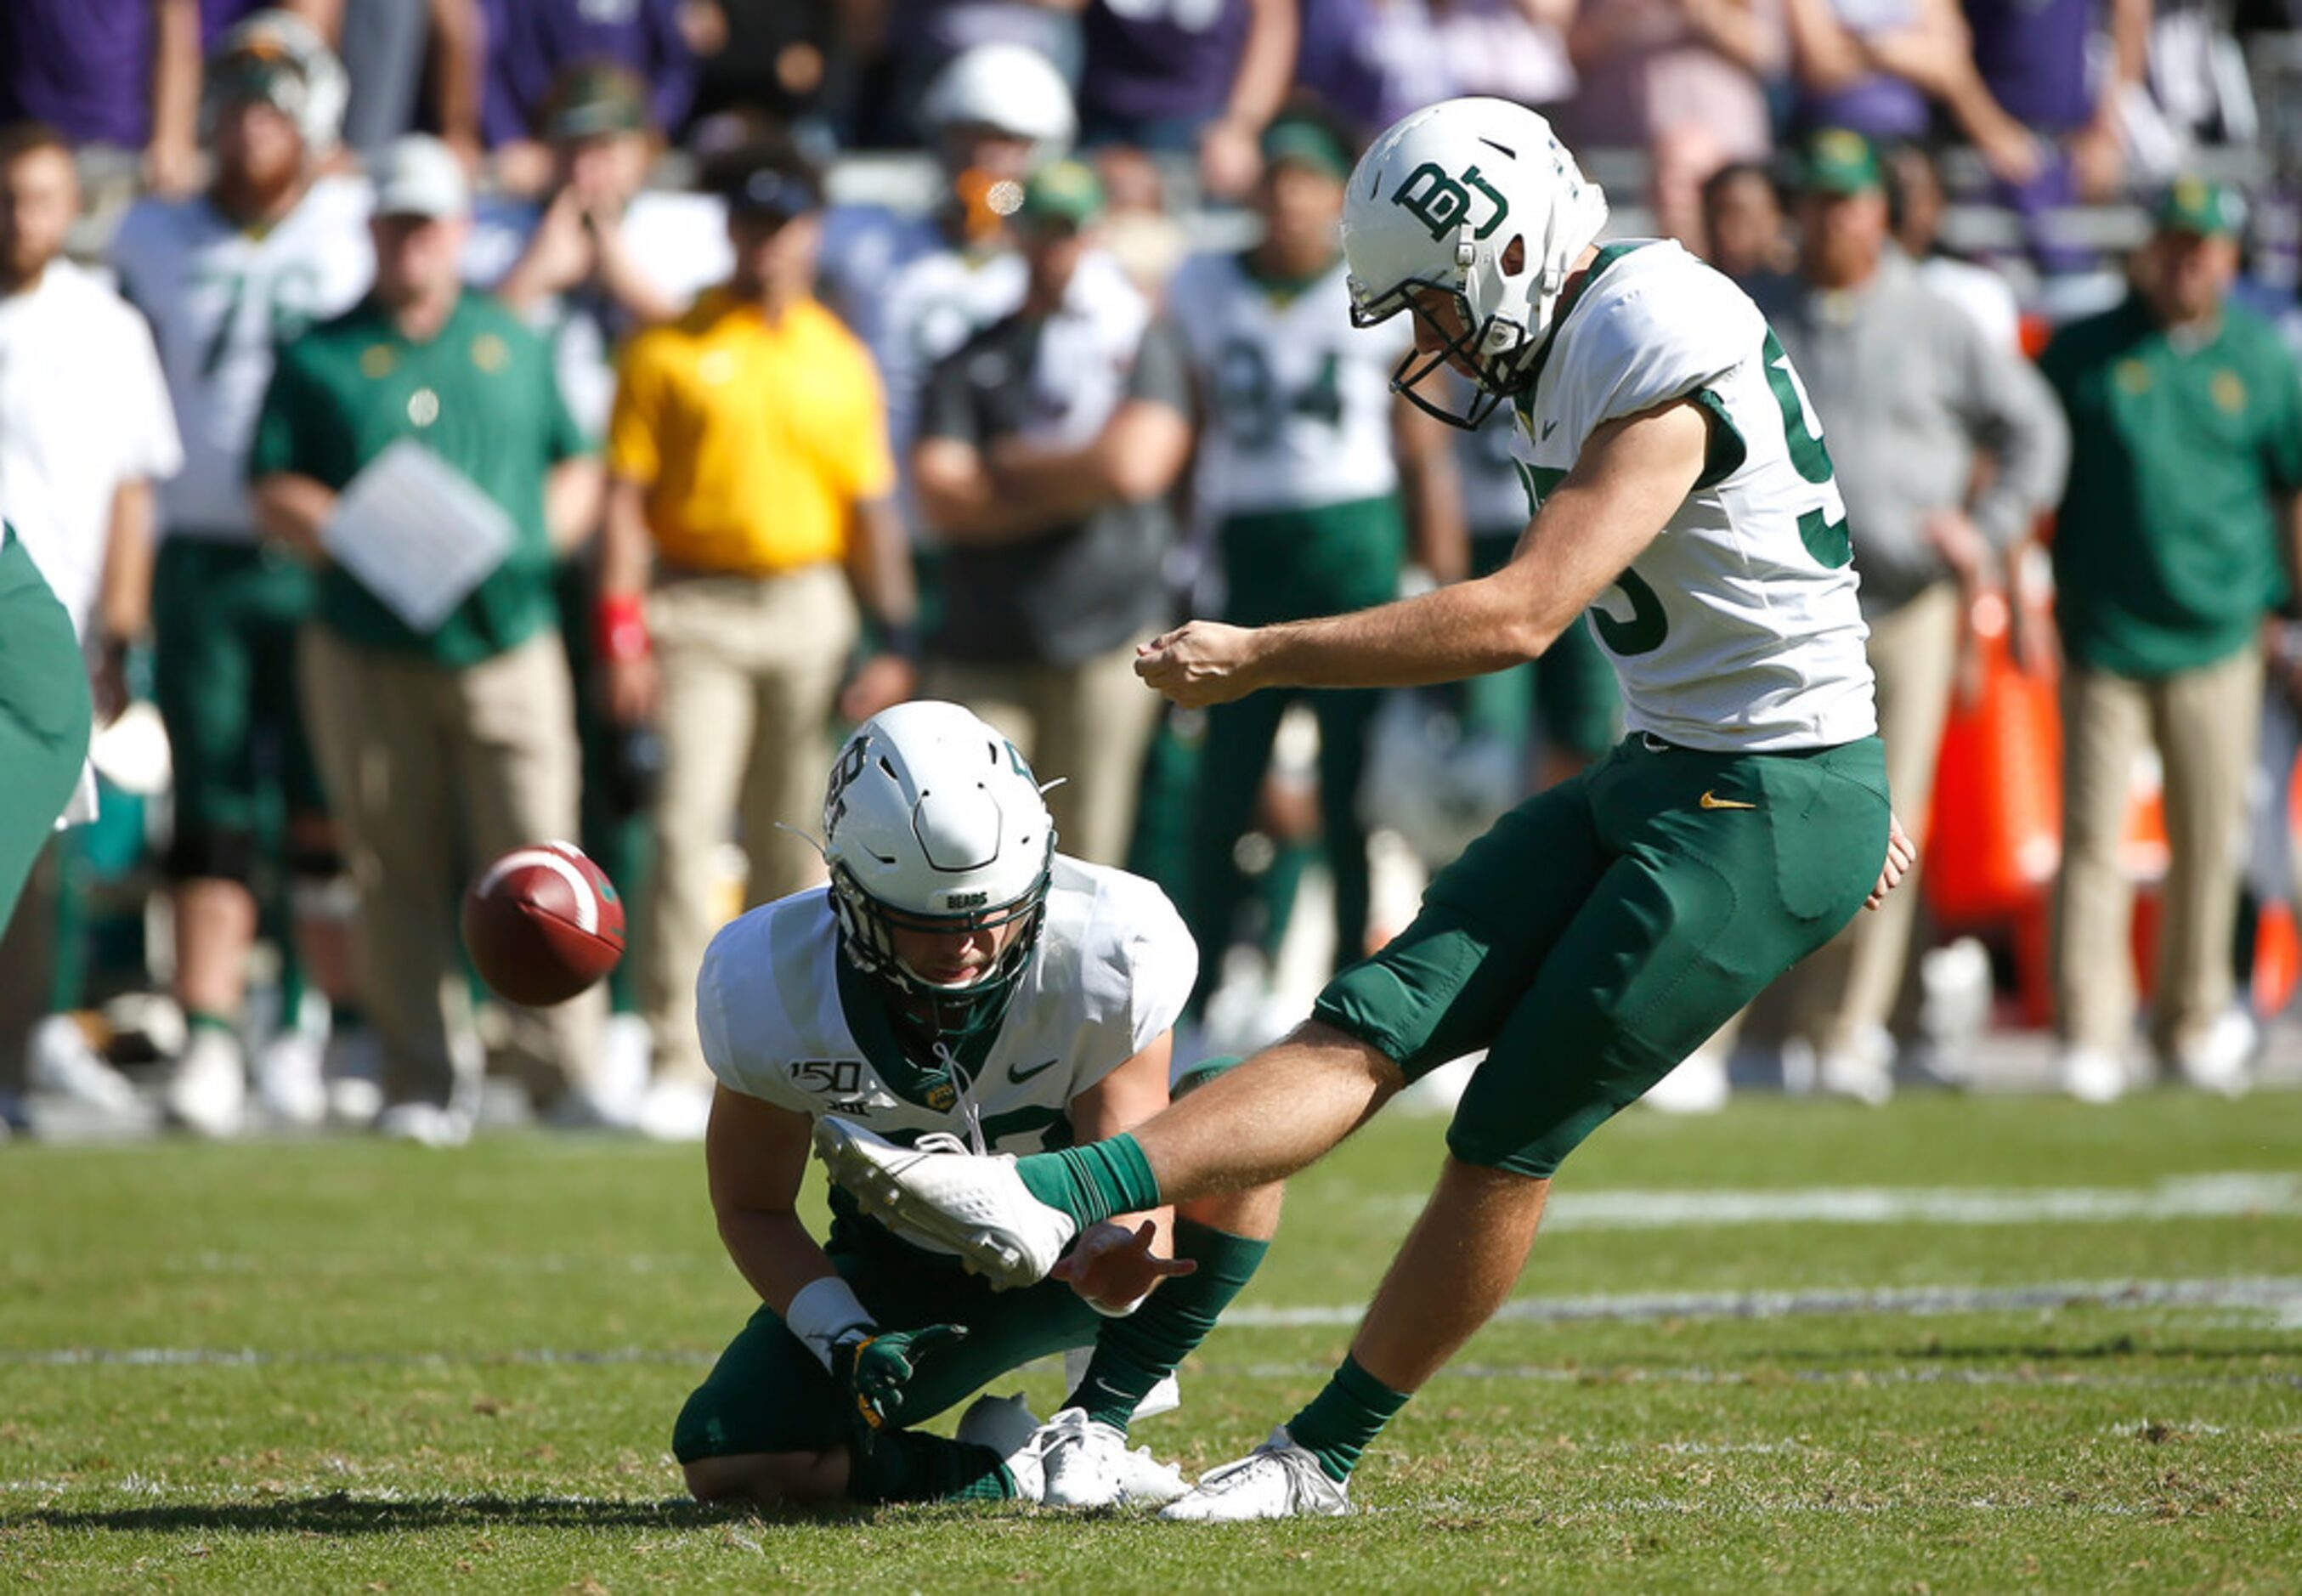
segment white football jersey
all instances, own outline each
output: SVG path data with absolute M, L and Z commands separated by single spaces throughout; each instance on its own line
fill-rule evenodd
M 1793 367 L 1755 304 L 1727 279 L 1670 241 L 1609 246 L 1558 323 L 1531 391 L 1520 400 L 1521 458 L 1538 501 L 1563 478 L 1598 425 L 1676 399 L 1695 398 L 1713 416 L 1712 466 L 1654 540 L 1592 607 L 1588 621 L 1617 668 L 1630 727 L 1684 746 L 1717 751 L 1792 750 L 1844 743 L 1876 731 L 1873 691 L 1844 508 L 1817 418 Z
M 1291 293 L 1256 281 L 1237 254 L 1206 254 L 1185 262 L 1171 282 L 1167 298 L 1212 415 L 1200 443 L 1199 491 L 1217 516 L 1318 508 L 1381 497 L 1394 491 L 1399 480 L 1392 438 L 1391 373 L 1413 338 L 1406 317 L 1365 329 L 1352 326 L 1346 267 L 1340 260 L 1312 283 Z
M 911 448 L 916 435 L 922 392 L 932 368 L 978 332 L 1017 309 L 1026 290 L 1027 267 L 1013 249 L 967 250 L 945 247 L 912 256 L 895 269 L 879 296 L 872 350 L 880 370 L 886 391 L 890 440 L 908 497 Z M 920 517 L 912 513 L 907 518 L 916 526 Z
M 274 341 L 349 308 L 365 294 L 373 277 L 373 252 L 366 224 L 372 197 L 364 181 L 332 176 L 316 181 L 294 209 L 265 232 L 245 232 L 203 197 L 139 200 L 123 217 L 109 256 L 125 293 L 151 322 L 182 435 L 185 467 L 158 492 L 162 532 L 190 530 L 210 537 L 254 538 L 243 472 L 257 413 L 273 371 Z
M 720 930 L 706 955 L 697 982 L 697 1019 L 705 1056 L 725 1087 L 811 1117 L 833 1112 L 905 1144 L 931 1130 L 967 1137 L 971 1118 L 989 1151 L 1021 1154 L 1069 1144 L 1068 1135 L 1048 1135 L 1067 1121 L 1071 1102 L 1173 1026 L 1197 979 L 1197 950 L 1177 911 L 1156 886 L 1136 876 L 1056 856 L 1040 941 L 971 1082 L 942 1107 L 913 1100 L 895 1090 L 887 1061 L 872 1056 L 842 999 L 840 935 L 826 886 L 805 891 L 747 913 Z M 884 1004 L 883 988 L 850 970 L 846 980 L 871 1004 Z

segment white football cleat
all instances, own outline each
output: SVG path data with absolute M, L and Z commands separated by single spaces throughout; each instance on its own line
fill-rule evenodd
M 836 1115 L 824 1115 L 815 1123 L 813 1144 L 834 1181 L 854 1196 L 866 1212 L 884 1217 L 894 1227 L 960 1256 L 968 1267 L 1001 1289 L 1029 1286 L 1045 1279 L 1079 1231 L 1071 1216 L 1036 1199 L 1020 1180 L 1013 1155 L 983 1155 L 937 1147 L 904 1147 Z
M 1164 1520 L 1200 1522 L 1239 1522 L 1300 1516 L 1340 1516 L 1350 1512 L 1346 1483 L 1331 1479 L 1313 1454 L 1295 1442 L 1283 1424 L 1248 1457 L 1207 1472 L 1191 1491 L 1165 1508 L 1159 1516 Z
M 1690 1055 L 1647 1090 L 1639 1100 L 1651 1109 L 1671 1113 L 1693 1114 L 1717 1113 L 1727 1106 L 1731 1095 L 1727 1057 L 1724 1050 L 1713 1051 L 1706 1046 Z
M 1891 1066 L 1855 1048 L 1820 1053 L 1816 1063 L 1816 1088 L 1824 1095 L 1853 1100 L 1868 1106 L 1884 1106 L 1891 1101 L 1894 1092 Z
M 2181 1078 L 2195 1088 L 2230 1097 L 2243 1096 L 2252 1085 L 2247 1063 L 2259 1042 L 2259 1029 L 2242 1009 L 2231 1008 L 2221 1014 L 2204 1034 L 2175 1051 L 2174 1063 Z
M 1044 1425 L 1038 1449 L 1045 1475 L 1044 1506 L 1083 1509 L 1121 1507 L 1161 1508 L 1184 1496 L 1189 1488 L 1176 1466 L 1157 1462 L 1147 1448 L 1128 1449 L 1126 1436 L 1113 1425 L 1092 1419 L 1081 1409 L 1067 1407 Z
M 709 1084 L 663 1079 L 651 1083 L 641 1095 L 634 1119 L 637 1129 L 648 1139 L 670 1142 L 702 1142 L 707 1131 L 714 1094 Z
M 2123 1096 L 2128 1088 L 2128 1074 L 2123 1059 L 2110 1050 L 2083 1046 L 2065 1047 L 2057 1062 L 2057 1079 L 2063 1089 L 2079 1101 L 2091 1104 L 2105 1104 Z
M 55 1094 L 110 1114 L 122 1115 L 136 1113 L 140 1104 L 134 1086 L 94 1048 L 78 1021 L 69 1014 L 52 1014 L 33 1027 L 25 1046 L 29 1084 L 33 1090 Z
M 434 1148 L 459 1147 L 469 1141 L 473 1128 L 469 1116 L 454 1109 L 424 1102 L 407 1102 L 389 1105 L 381 1111 L 374 1121 L 374 1131 L 385 1139 L 407 1142 Z
M 237 1038 L 215 1029 L 194 1028 L 164 1092 L 164 1105 L 171 1119 L 202 1137 L 223 1139 L 239 1135 L 245 1121 L 247 1083 L 240 1047 Z
M 258 1053 L 253 1065 L 256 1101 L 273 1119 L 285 1125 L 307 1128 L 321 1125 L 328 1116 L 329 1098 L 323 1074 L 323 1043 L 301 1029 L 289 1029 L 273 1037 Z

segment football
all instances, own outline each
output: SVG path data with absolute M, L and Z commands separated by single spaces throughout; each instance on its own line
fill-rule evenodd
M 475 880 L 464 897 L 461 917 L 463 940 L 480 975 L 496 994 L 516 1004 L 536 1007 L 564 1002 L 591 987 L 612 970 L 625 952 L 625 911 L 613 883 L 595 863 L 571 844 L 554 842 L 516 850 L 495 861 Z

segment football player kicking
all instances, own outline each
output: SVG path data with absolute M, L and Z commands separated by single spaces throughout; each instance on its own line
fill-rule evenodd
M 830 1237 L 819 1244 L 794 1214 L 814 1119 L 833 1109 L 894 1144 L 1033 1152 L 1121 1134 L 1169 1102 L 1172 1028 L 1197 974 L 1195 948 L 1174 909 L 1151 883 L 1058 855 L 1038 782 L 1002 735 L 955 704 L 915 701 L 886 710 L 857 730 L 835 763 L 826 796 L 824 850 L 832 881 L 750 912 L 720 931 L 696 983 L 699 1032 L 718 1084 L 705 1142 L 710 1189 L 722 1239 L 763 1303 L 678 1415 L 674 1447 L 698 1499 L 910 1501 L 1013 1498 L 1062 1507 L 1156 1506 L 1183 1493 L 1181 1476 L 1125 1444 L 1130 1418 L 1204 1336 L 1259 1264 L 1279 1217 L 1278 1186 L 1183 1204 L 1173 1212 L 1172 1258 L 1151 1250 L 1170 1215 L 1159 1201 L 1081 1230 L 1065 1258 L 1038 1261 L 1059 1279 L 1003 1295 L 933 1232 L 897 1237 L 835 1189 Z M 949 1441 L 911 1426 L 1039 1356 L 1092 1345 L 1085 1376 L 1056 1417 L 1038 1427 L 1016 1400 L 979 1400 Z M 1187 1074 L 1185 1088 L 1222 1071 L 1220 1064 Z
M 1539 657 L 1584 613 L 1621 681 L 1631 735 L 1588 770 L 1512 811 L 1431 883 L 1417 920 L 1382 952 L 1338 975 L 1293 1035 L 1127 1135 L 1018 1161 L 893 1149 L 861 1127 L 827 1118 L 817 1139 L 837 1180 L 910 1224 L 942 1223 L 946 1238 L 1011 1285 L 1038 1279 L 1076 1231 L 1107 1216 L 1283 1178 L 1326 1152 L 1406 1084 L 1451 1057 L 1488 1049 L 1452 1122 L 1441 1177 L 1327 1388 L 1247 1458 L 1209 1473 L 1168 1516 L 1219 1520 L 1342 1512 L 1360 1450 L 1508 1296 L 1532 1244 L 1554 1170 L 1584 1137 L 1651 1087 L 1769 981 L 1895 885 L 1913 857 L 1890 812 L 1844 512 L 1819 427 L 1777 340 L 1742 291 L 1672 242 L 1595 243 L 1607 207 L 1539 115 L 1498 101 L 1469 98 L 1416 112 L 1382 135 L 1351 173 L 1344 225 L 1356 320 L 1412 315 L 1418 346 L 1393 379 L 1412 399 L 1447 365 L 1476 384 L 1462 423 L 1513 402 L 1535 514 L 1511 561 L 1492 575 L 1376 609 L 1252 630 L 1193 622 L 1147 646 L 1138 667 L 1148 684 L 1183 705 L 1218 703 L 1264 687 L 1416 685 L 1503 669 Z

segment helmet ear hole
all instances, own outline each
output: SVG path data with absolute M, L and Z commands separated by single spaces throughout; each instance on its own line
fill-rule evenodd
M 1499 257 L 1500 269 L 1506 276 L 1516 277 L 1523 273 L 1526 268 L 1527 248 L 1524 233 L 1514 235 Z

